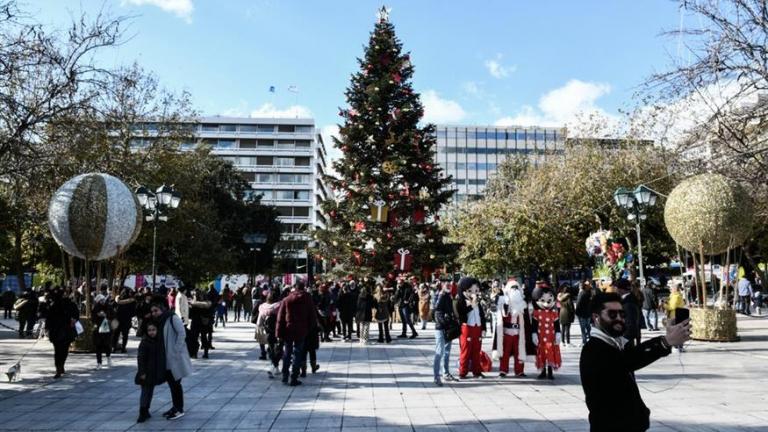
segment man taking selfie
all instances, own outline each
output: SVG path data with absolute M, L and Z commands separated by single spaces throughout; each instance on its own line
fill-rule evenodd
M 667 327 L 666 335 L 653 338 L 635 346 L 628 345 L 623 335 L 625 331 L 625 313 L 620 296 L 614 293 L 599 293 L 592 299 L 591 306 L 593 325 L 590 338 L 581 351 L 580 368 L 581 381 L 589 414 L 590 428 L 591 432 L 608 431 L 646 431 L 649 427 L 650 410 L 643 403 L 635 379 L 634 372 L 669 354 L 673 346 L 681 345 L 690 338 L 690 325 L 688 320 Z

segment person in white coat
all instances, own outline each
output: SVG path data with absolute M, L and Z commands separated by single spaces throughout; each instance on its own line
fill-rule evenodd
M 158 321 L 160 328 L 158 333 L 162 342 L 166 360 L 166 379 L 172 396 L 172 408 L 162 415 L 171 421 L 184 416 L 184 408 L 183 389 L 181 383 L 182 378 L 191 375 L 193 371 L 186 343 L 186 330 L 179 316 L 167 310 L 165 302 L 155 302 L 151 308 L 152 316 Z
M 188 292 L 185 288 L 184 290 L 179 290 L 175 298 L 175 302 L 174 313 L 179 316 L 182 322 L 186 329 L 189 329 L 190 322 L 189 313 L 189 302 L 187 296 Z

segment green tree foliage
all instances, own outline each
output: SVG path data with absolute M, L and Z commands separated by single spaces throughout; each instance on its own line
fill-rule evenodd
M 437 223 L 437 214 L 454 193 L 449 187 L 451 182 L 433 162 L 436 139 L 433 125 L 418 126 L 424 112 L 418 94 L 413 91 L 410 81 L 414 71 L 409 54 L 403 54 L 393 26 L 384 15 L 376 24 L 363 58 L 359 59 L 360 71 L 354 74 L 346 95 L 349 106 L 340 111 L 345 123 L 340 126 L 340 138 L 333 141 L 342 152 L 342 158 L 333 164 L 339 176 L 328 176 L 327 180 L 337 198 L 324 202 L 323 208 L 330 217 L 328 228 L 315 233 L 321 244 L 318 252 L 334 267 L 338 266 L 351 273 L 384 275 L 394 271 L 394 255 L 400 249 L 409 249 L 415 273 L 451 263 L 455 255 L 455 247 L 443 243 L 444 231 Z M 388 208 L 390 220 L 382 222 L 371 221 L 371 208 L 376 200 L 382 200 Z
M 453 214 L 447 226 L 451 228 L 451 237 L 464 243 L 459 258 L 464 268 L 477 275 L 490 276 L 508 271 L 525 272 L 533 265 L 547 272 L 589 264 L 584 244 L 587 236 L 599 228 L 612 229 L 615 237 L 623 238 L 632 248 L 636 245 L 634 227 L 614 204 L 612 194 L 619 187 L 634 187 L 643 183 L 665 194 L 672 188 L 672 179 L 667 171 L 667 155 L 657 147 L 632 145 L 616 149 L 609 149 L 586 142 L 580 145 L 568 147 L 563 158 L 552 158 L 535 169 L 526 169 L 526 175 L 520 180 L 498 178 L 493 181 L 516 184 L 513 195 L 489 197 Z M 644 253 L 648 264 L 662 263 L 674 250 L 674 245 L 663 226 L 662 204 L 652 208 L 642 226 Z M 505 170 L 500 173 L 519 171 Z

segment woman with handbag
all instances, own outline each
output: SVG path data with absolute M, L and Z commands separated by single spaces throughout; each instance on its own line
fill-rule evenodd
M 450 352 L 453 339 L 457 338 L 461 332 L 460 327 L 454 311 L 450 285 L 446 283 L 443 285 L 439 294 L 434 312 L 436 329 L 435 334 L 435 355 L 433 364 L 435 385 L 439 386 L 443 386 L 440 373 L 440 363 L 442 359 L 444 372 L 443 376 L 443 380 L 448 381 L 455 381 L 455 378 L 450 374 L 449 369 Z
M 104 294 L 99 294 L 95 297 L 91 315 L 92 331 L 93 343 L 97 361 L 96 369 L 101 369 L 103 355 L 106 355 L 108 367 L 112 366 L 111 358 L 112 346 L 112 321 L 114 318 L 113 308 L 107 302 L 107 298 Z
M 59 379 L 65 372 L 64 367 L 68 354 L 70 345 L 77 335 L 75 324 L 77 322 L 79 315 L 77 307 L 69 298 L 64 296 L 61 287 L 55 287 L 50 296 L 50 301 L 46 318 L 46 330 L 50 340 L 54 347 L 54 357 L 56 372 L 54 378 Z

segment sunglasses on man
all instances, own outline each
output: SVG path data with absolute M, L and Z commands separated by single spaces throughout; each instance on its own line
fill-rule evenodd
M 626 312 L 623 310 L 606 310 L 606 312 L 609 318 L 613 320 L 618 319 L 616 318 L 620 316 L 623 320 L 626 316 Z

